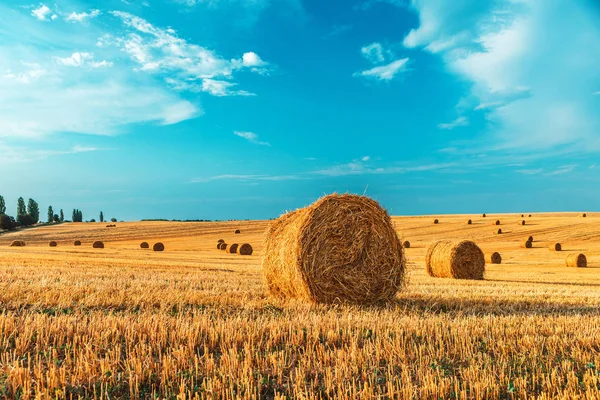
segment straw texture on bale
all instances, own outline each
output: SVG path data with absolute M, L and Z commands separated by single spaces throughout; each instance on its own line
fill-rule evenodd
M 439 220 L 438 219 L 434 219 L 434 222 L 432 223 L 437 224 L 439 223 Z
M 404 241 L 403 244 L 403 248 L 410 248 L 411 246 L 411 245 L 410 241 Z
M 239 244 L 235 243 L 231 245 L 227 251 L 231 254 L 236 254 L 239 246 Z
M 502 260 L 502 259 L 501 255 L 497 252 L 493 252 L 486 255 L 486 263 L 493 264 L 501 264 Z
M 472 224 L 472 220 L 470 218 L 468 221 L 467 219 L 467 224 L 470 225 Z
M 237 230 L 235 230 L 235 234 L 240 234 L 241 232 L 239 229 Z
M 572 253 L 567 256 L 566 261 L 566 265 L 569 267 L 583 268 L 587 267 L 587 260 L 585 255 L 580 253 Z
M 82 242 L 81 244 L 81 241 L 77 240 L 74 242 L 74 246 L 81 246 Z
M 93 248 L 99 249 L 103 249 L 104 247 L 104 246 L 103 242 L 99 241 L 95 241 L 93 244 Z
M 51 241 L 50 243 L 49 241 L 49 246 L 52 247 L 57 247 L 57 242 L 55 241 Z
M 145 249 L 149 249 L 149 244 L 147 242 L 143 242 L 140 244 L 140 248 Z
M 246 243 L 238 247 L 237 252 L 241 255 L 252 255 L 253 253 L 253 249 L 251 245 Z
M 525 240 L 521 243 L 521 247 L 524 248 L 532 248 L 532 241 L 530 241 L 526 239 L 527 240 Z
M 560 243 L 554 243 L 549 246 L 549 249 L 552 251 L 561 251 L 562 249 L 562 247 Z
M 10 246 L 13 247 L 24 247 L 26 245 L 24 241 L 22 241 L 16 240 L 18 241 L 13 241 Z
M 159 242 L 158 242 L 153 245 L 153 251 L 157 252 L 161 252 L 164 251 L 165 247 L 163 243 Z
M 264 246 L 263 268 L 269 292 L 277 296 L 303 299 L 318 303 L 333 303 L 342 302 L 358 304 L 374 304 L 392 299 L 405 283 L 405 261 L 402 246 L 388 213 L 375 201 L 365 196 L 333 194 L 322 198 L 310 206 L 283 215 L 271 224 L 266 236 Z
M 428 248 L 426 255 L 426 270 L 429 275 L 433 277 L 461 279 L 470 279 L 479 280 L 483 279 L 485 268 L 485 258 L 483 252 L 474 242 L 466 240 L 457 242 L 449 240 L 442 240 L 434 243 Z

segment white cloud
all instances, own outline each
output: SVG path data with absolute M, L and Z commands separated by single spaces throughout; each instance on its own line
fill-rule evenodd
M 39 7 L 32 10 L 31 15 L 41 21 L 47 21 L 48 17 L 51 13 L 51 11 L 46 5 L 40 4 L 40 6 Z M 56 18 L 51 18 L 54 19 Z
M 258 135 L 252 132 L 251 132 L 234 131 L 234 135 L 245 139 L 255 144 L 267 146 L 271 146 L 268 142 L 264 142 L 260 141 Z
M 61 150 L 47 150 L 28 147 L 9 145 L 0 141 L 0 152 L 4 155 L 0 160 L 0 165 L 28 162 L 44 159 L 54 156 L 59 156 L 101 151 L 102 149 L 92 146 L 86 146 L 76 145 L 69 149 Z
M 16 73 L 12 72 L 9 70 L 4 74 L 3 78 L 7 81 L 12 81 L 23 84 L 28 84 L 32 82 L 37 80 L 48 73 L 40 64 L 32 63 L 21 63 L 25 69 L 20 72 Z
M 593 95 L 600 95 L 600 91 L 596 91 L 598 92 L 594 92 Z
M 206 92 L 212 95 L 221 97 L 226 96 L 255 96 L 255 94 L 247 91 L 239 90 L 230 90 L 238 84 L 232 82 L 219 80 L 209 79 L 204 79 L 202 82 L 202 91 Z
M 546 175 L 552 175 L 550 176 L 557 175 L 566 174 L 571 172 L 578 166 L 576 165 L 564 165 L 566 166 L 562 166 L 551 172 Z
M 85 12 L 79 13 L 73 12 L 66 17 L 65 19 L 66 21 L 83 23 L 84 22 L 89 19 L 95 18 L 101 14 L 100 10 L 95 9 L 88 12 L 90 13 Z
M 74 52 L 71 56 L 64 58 L 59 57 L 55 57 L 56 62 L 61 65 L 65 66 L 76 67 L 81 67 L 85 65 L 88 65 L 93 68 L 97 68 L 110 67 L 114 64 L 105 60 L 98 62 L 94 61 L 94 54 L 86 52 Z
M 366 162 L 370 160 L 370 156 L 365 156 L 360 159 L 364 162 Z
M 526 175 L 534 175 L 541 174 L 544 170 L 541 168 L 537 168 L 539 169 L 525 169 L 517 170 L 518 173 Z
M 375 42 L 361 48 L 361 52 L 364 57 L 373 64 L 377 64 L 385 62 L 386 58 L 384 55 L 384 51 L 383 46 L 379 43 Z
M 252 52 L 247 52 L 243 54 L 242 58 L 242 62 L 245 67 L 258 67 L 266 65 L 267 63 L 262 60 L 256 53 Z
M 393 79 L 398 73 L 406 70 L 406 66 L 410 58 L 405 58 L 398 60 L 394 61 L 386 65 L 378 66 L 368 70 L 360 72 L 355 73 L 354 76 L 360 76 L 385 81 L 389 81 Z
M 438 125 L 438 128 L 446 130 L 451 130 L 457 127 L 469 126 L 469 122 L 467 118 L 463 116 L 460 116 L 453 121 L 449 123 L 442 123 Z

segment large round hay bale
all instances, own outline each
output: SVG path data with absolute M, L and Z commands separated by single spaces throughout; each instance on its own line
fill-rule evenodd
M 434 243 L 428 248 L 426 255 L 426 270 L 429 275 L 433 277 L 461 279 L 472 279 L 479 280 L 483 279 L 485 268 L 485 258 L 483 252 L 474 242 L 466 240 L 456 242 L 449 240 L 442 240 Z
M 410 248 L 411 246 L 411 245 L 410 241 L 404 241 L 403 244 L 403 246 L 401 247 L 406 248 Z
M 81 244 L 81 241 L 77 240 L 75 241 L 74 242 L 74 246 L 81 246 L 82 242 Z
M 57 242 L 55 241 L 50 241 L 49 243 L 49 247 L 57 247 Z
M 103 249 L 104 247 L 104 243 L 100 241 L 97 241 L 93 242 L 93 248 L 99 249 Z
M 532 242 L 526 239 L 524 240 L 523 240 L 521 244 L 521 248 L 532 248 Z
M 502 260 L 502 259 L 501 255 L 497 252 L 491 252 L 493 253 L 486 254 L 485 259 L 486 259 L 486 263 L 493 264 L 501 264 Z
M 502 229 L 498 229 L 496 233 L 497 234 L 502 234 Z
M 472 220 L 470 219 L 468 219 L 467 222 L 468 225 L 472 225 Z
M 554 251 L 561 251 L 562 249 L 562 247 L 560 243 L 554 243 L 549 246 L 549 250 Z
M 566 264 L 568 267 L 572 267 L 583 268 L 587 267 L 587 260 L 585 255 L 580 253 L 572 253 L 567 256 L 566 260 Z
M 501 225 L 500 220 L 496 220 L 494 223 L 494 225 L 500 225 L 500 223 Z
M 241 232 L 238 228 L 236 231 L 235 229 L 235 234 L 240 234 Z
M 153 251 L 157 252 L 161 252 L 165 250 L 165 247 L 163 243 L 159 242 L 158 242 L 153 245 Z
M 263 269 L 270 293 L 284 297 L 300 298 L 319 303 L 329 303 L 344 302 L 358 304 L 372 304 L 392 299 L 405 282 L 405 261 L 402 246 L 388 213 L 375 201 L 365 196 L 333 194 L 322 198 L 310 206 L 283 215 L 271 224 L 265 239 Z
M 238 247 L 237 252 L 238 254 L 243 255 L 249 255 L 249 256 L 253 254 L 253 249 L 251 245 L 246 243 Z
M 231 254 L 236 254 L 239 246 L 239 244 L 235 243 L 228 247 L 228 249 L 227 252 Z
M 145 242 L 143 242 L 140 244 L 140 248 L 143 249 L 149 249 L 149 243 Z
M 434 219 L 433 223 L 435 224 L 439 224 L 439 220 L 438 219 Z
M 24 241 L 16 240 L 17 241 L 13 241 L 10 246 L 13 247 L 24 247 L 26 245 Z

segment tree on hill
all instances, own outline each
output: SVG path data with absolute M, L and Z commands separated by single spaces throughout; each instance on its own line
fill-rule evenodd
M 4 198 L 0 194 L 0 216 L 3 215 L 5 215 L 6 211 L 6 206 Z
M 54 221 L 54 214 L 52 206 L 49 206 L 47 216 L 47 220 L 49 224 L 53 223 Z
M 60 221 L 61 223 L 64 222 L 64 214 L 62 208 L 60 211 L 59 223 Z
M 116 221 L 117 223 L 117 219 L 113 217 L 112 219 L 111 217 L 111 222 L 115 223 Z
M 27 213 L 26 206 L 23 198 L 21 197 L 19 197 L 17 207 L 17 217 L 21 216 L 22 215 L 26 215 Z
M 72 215 L 72 221 L 75 222 L 83 222 L 83 215 L 81 211 L 77 209 L 74 209 Z
M 27 213 L 31 218 L 33 222 L 33 224 L 35 224 L 39 222 L 40 213 L 39 212 L 39 207 L 38 203 L 34 200 L 30 198 L 28 202 L 27 209 Z
M 99 219 L 101 223 L 104 222 L 104 216 L 102 210 L 100 213 Z
M 55 223 L 57 223 L 61 222 L 60 219 L 59 215 L 55 214 L 54 213 L 53 219 Z
M 16 227 L 16 223 L 13 217 L 4 214 L 0 216 L 0 228 L 3 229 L 10 230 L 14 230 Z

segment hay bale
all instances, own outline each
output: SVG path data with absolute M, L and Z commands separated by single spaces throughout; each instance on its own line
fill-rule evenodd
M 521 248 L 532 248 L 532 241 L 525 239 L 521 244 Z
M 575 253 L 571 254 L 569 254 L 566 259 L 566 264 L 568 267 L 572 267 L 583 268 L 587 267 L 587 260 L 585 255 L 580 253 L 579 254 Z
M 365 196 L 333 194 L 322 198 L 310 206 L 283 215 L 271 224 L 265 239 L 263 268 L 269 292 L 275 295 L 305 299 L 317 303 L 332 303 L 343 302 L 359 304 L 370 304 L 391 300 L 405 283 L 405 261 L 402 246 L 388 213 L 375 201 Z
M 467 225 L 472 225 L 472 220 L 470 219 L 468 220 L 467 221 Z
M 104 243 L 100 241 L 97 241 L 93 242 L 93 248 L 98 249 L 103 249 L 104 247 Z
M 235 234 L 240 234 L 241 232 L 238 228 L 236 231 L 235 229 Z
M 235 243 L 228 247 L 228 249 L 227 252 L 231 254 L 236 254 L 239 246 L 239 244 Z
M 220 250 L 225 251 L 227 250 L 228 245 L 225 243 L 221 243 L 220 248 Z
M 429 275 L 433 277 L 460 279 L 472 279 L 479 280 L 483 279 L 485 267 L 485 258 L 483 252 L 474 242 L 466 240 L 456 242 L 448 240 L 442 240 L 434 243 L 428 248 L 426 255 L 426 270 Z
M 497 226 L 501 224 L 500 221 L 501 220 L 497 220 L 492 224 Z
M 25 242 L 24 241 L 16 240 L 11 243 L 10 247 L 23 247 L 25 246 Z
M 434 223 L 433 221 L 434 224 L 439 224 L 439 220 L 438 219 L 434 219 Z
M 529 236 L 527 240 L 531 242 L 535 241 L 534 240 L 533 236 Z
M 243 255 L 252 255 L 253 253 L 253 249 L 251 245 L 246 243 L 238 247 L 237 252 L 238 254 Z
M 82 242 L 81 244 L 81 241 L 77 240 L 75 241 L 74 242 L 74 246 L 81 246 Z
M 525 224 L 526 226 L 526 221 L 524 220 L 520 221 L 519 220 L 518 225 L 524 226 Z
M 147 242 L 143 242 L 140 244 L 140 248 L 143 249 L 149 249 L 149 244 Z
M 482 213 L 482 217 L 485 218 L 486 216 L 485 212 L 483 215 Z
M 554 243 L 549 246 L 549 250 L 552 251 L 561 251 L 562 249 L 562 247 L 560 243 Z
M 587 216 L 586 212 L 585 214 L 584 212 L 581 216 L 581 217 L 586 218 Z
M 49 244 L 50 247 L 57 247 L 57 242 L 55 241 L 50 241 Z
M 220 239 L 219 238 L 218 243 L 224 243 L 226 242 L 222 239 Z
M 163 243 L 159 242 L 158 242 L 153 245 L 153 251 L 157 252 L 161 252 L 164 251 L 165 247 Z
M 403 248 L 409 248 L 411 247 L 411 243 L 408 241 L 404 241 L 403 244 Z
M 497 234 L 502 234 L 502 229 L 498 229 L 496 233 Z
M 528 217 L 532 217 L 531 213 L 530 215 L 529 213 Z
M 486 263 L 493 264 L 501 264 L 502 260 L 502 259 L 501 255 L 497 252 L 493 252 L 493 253 L 486 254 L 485 260 L 486 258 Z
M 521 214 L 521 218 L 525 217 L 524 216 L 524 214 Z

